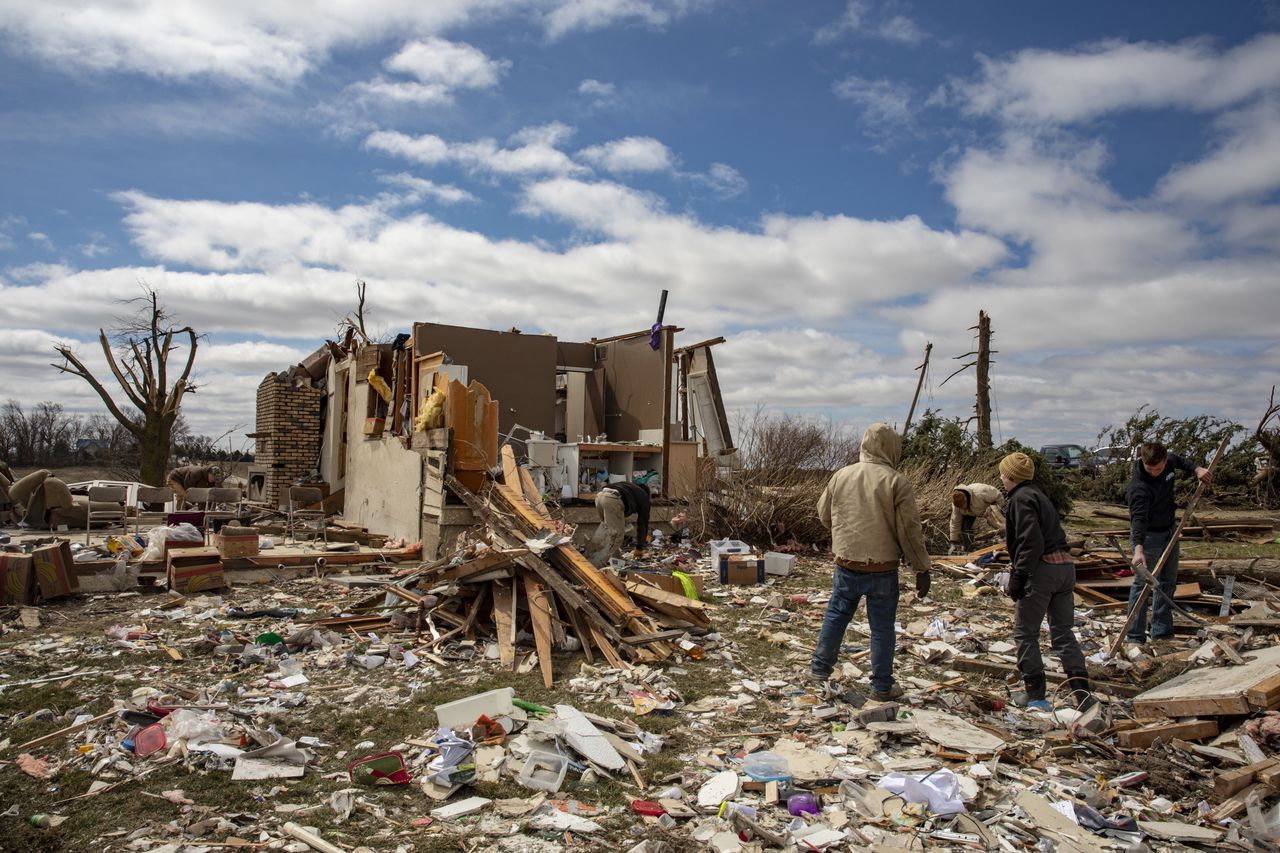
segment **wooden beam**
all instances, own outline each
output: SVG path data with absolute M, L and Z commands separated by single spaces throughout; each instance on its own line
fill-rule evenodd
M 515 622 L 514 617 L 515 597 L 513 593 L 513 580 L 494 580 L 491 585 L 493 602 L 492 615 L 497 636 L 500 663 L 503 669 L 511 670 L 515 668 Z
M 1190 741 L 1215 736 L 1220 732 L 1217 720 L 1192 720 L 1190 721 L 1169 723 L 1149 726 L 1120 732 L 1118 738 L 1120 746 L 1133 749 L 1147 749 L 1158 739 L 1165 743 L 1169 743 L 1175 738 Z
M 1232 796 L 1256 783 L 1259 772 L 1267 770 L 1277 765 L 1277 759 L 1269 759 L 1263 762 L 1253 764 L 1226 772 L 1216 776 L 1214 784 L 1214 797 L 1222 801 Z
M 554 680 L 551 656 L 551 625 L 552 621 L 551 606 L 544 587 L 530 572 L 523 575 L 527 604 L 529 608 L 541 670 L 545 687 L 550 688 Z

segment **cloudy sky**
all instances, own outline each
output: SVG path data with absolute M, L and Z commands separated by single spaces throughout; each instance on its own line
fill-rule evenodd
M 670 290 L 666 319 L 685 327 L 684 342 L 724 334 L 717 356 L 728 404 L 829 416 L 853 426 L 904 418 L 925 341 L 935 344 L 925 404 L 961 416 L 972 409 L 972 375 L 940 384 L 969 349 L 979 308 L 993 315 L 997 437 L 1086 442 L 1146 402 L 1169 414 L 1213 413 L 1254 424 L 1280 371 L 1280 5 L 1274 2 L 917 3 L 875 0 L 314 0 L 310 3 L 179 0 L 6 0 L 0 21 L 0 398 L 55 399 L 76 412 L 101 408 L 86 387 L 50 368 L 53 341 L 78 342 L 82 352 L 144 284 L 154 286 L 181 320 L 205 332 L 188 416 L 199 432 L 251 431 L 256 382 L 314 349 L 353 305 L 355 280 L 367 280 L 372 326 L 390 336 L 420 319 L 585 339 L 648 327 L 662 289 Z

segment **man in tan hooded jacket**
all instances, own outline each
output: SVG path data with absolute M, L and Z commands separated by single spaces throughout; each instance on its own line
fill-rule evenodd
M 811 664 L 812 678 L 825 681 L 833 671 L 846 628 L 864 595 L 867 600 L 867 615 L 871 630 L 872 698 L 882 702 L 903 694 L 894 683 L 892 671 L 896 641 L 895 624 L 899 592 L 899 563 L 905 555 L 916 572 L 917 593 L 922 597 L 928 595 L 931 565 L 925 543 L 913 486 L 897 468 L 901 453 L 901 438 L 890 426 L 880 423 L 871 425 L 864 434 L 860 448 L 860 461 L 836 471 L 818 501 L 818 515 L 831 532 L 835 565 L 832 592 Z
M 952 492 L 951 498 L 953 506 L 950 521 L 949 539 L 953 553 L 960 548 L 970 551 L 973 547 L 975 523 L 978 518 L 984 518 L 997 530 L 1003 531 L 1005 522 L 1004 516 L 1000 508 L 1002 496 L 1001 491 L 992 485 L 980 482 L 957 486 Z

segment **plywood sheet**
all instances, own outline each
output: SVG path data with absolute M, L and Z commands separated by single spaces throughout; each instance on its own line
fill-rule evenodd
M 1191 670 L 1135 697 L 1133 701 L 1135 713 L 1142 719 L 1207 715 L 1243 714 L 1249 713 L 1248 691 L 1280 672 L 1280 645 L 1247 653 L 1245 664 L 1241 666 L 1215 667 Z

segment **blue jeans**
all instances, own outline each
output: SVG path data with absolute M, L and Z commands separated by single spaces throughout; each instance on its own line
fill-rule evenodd
M 1168 600 L 1154 593 L 1151 596 L 1151 638 L 1156 639 L 1166 639 L 1173 636 L 1173 612 Z M 1153 573 L 1160 558 L 1168 546 L 1173 533 L 1172 529 L 1160 532 L 1147 532 L 1142 543 L 1148 571 Z M 1159 582 L 1159 586 L 1171 601 L 1176 590 L 1179 553 L 1179 544 L 1175 543 L 1167 561 L 1156 578 Z M 1146 640 L 1147 606 L 1143 606 L 1126 637 L 1127 641 L 1140 643 Z M 1129 597 L 1127 611 L 1131 612 L 1139 596 L 1146 585 L 1145 579 L 1135 573 Z
M 837 566 L 834 570 L 832 591 L 811 663 L 811 672 L 822 677 L 829 676 L 834 669 L 846 629 L 864 595 L 867 602 L 867 616 L 871 631 L 871 685 L 874 692 L 888 692 L 894 684 L 892 671 L 896 643 L 895 624 L 899 592 L 899 576 L 896 570 L 871 573 L 854 572 Z

